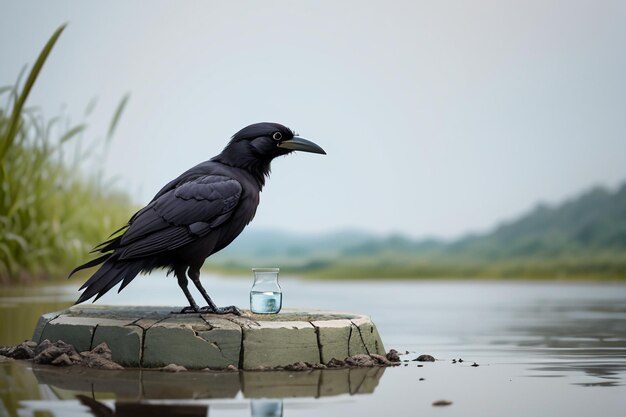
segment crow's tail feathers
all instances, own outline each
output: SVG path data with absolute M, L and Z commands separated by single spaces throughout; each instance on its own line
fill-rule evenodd
M 125 226 L 113 233 L 109 238 L 109 239 L 101 243 L 92 249 L 90 252 L 91 253 L 99 252 L 104 253 L 118 249 L 121 245 L 121 241 L 124 234 L 112 237 L 129 226 Z
M 110 253 L 102 256 L 98 258 L 92 260 L 84 264 L 79 266 L 72 270 L 68 276 L 68 278 L 69 278 L 77 272 L 81 270 L 87 269 L 105 262 L 106 261 L 112 256 L 112 253 Z
M 108 254 L 87 263 L 75 269 L 72 273 L 98 264 L 104 262 L 102 266 L 81 286 L 80 290 L 84 290 L 80 297 L 75 304 L 81 303 L 95 296 L 94 302 L 119 283 L 122 282 L 118 293 L 135 278 L 142 268 L 142 262 L 137 260 L 119 260 L 118 255 L 114 254 Z

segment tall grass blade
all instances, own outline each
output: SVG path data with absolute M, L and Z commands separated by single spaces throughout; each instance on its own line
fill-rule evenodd
M 98 101 L 98 99 L 97 97 L 93 97 L 89 102 L 85 109 L 84 114 L 84 116 L 88 116 L 92 113 L 96 106 Z
M 67 24 L 63 24 L 57 29 L 48 41 L 39 55 L 34 65 L 29 74 L 22 91 L 17 98 L 15 105 L 12 110 L 12 113 L 6 135 L 2 135 L 0 145 L 0 160 L 4 158 L 7 150 L 13 143 L 20 122 L 22 110 L 27 99 L 38 76 L 42 69 L 44 64 L 58 39 L 64 30 Z
M 110 141 L 116 128 L 118 124 L 122 114 L 127 104 L 130 97 L 130 95 L 128 92 L 122 99 L 118 105 L 118 106 L 111 121 L 107 135 L 107 141 Z
M 73 137 L 81 133 L 87 128 L 87 124 L 82 124 L 72 128 L 60 137 L 59 142 L 61 145 Z

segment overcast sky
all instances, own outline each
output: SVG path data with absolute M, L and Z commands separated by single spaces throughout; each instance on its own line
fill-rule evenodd
M 98 105 L 89 120 L 88 137 L 103 136 L 116 104 L 127 91 L 132 96 L 117 131 L 106 164 L 107 177 L 117 177 L 117 185 L 130 191 L 137 203 L 146 203 L 159 188 L 184 170 L 219 153 L 231 135 L 245 125 L 260 121 L 279 121 L 324 147 L 329 155 L 293 154 L 275 161 L 253 227 L 322 232 L 343 228 L 359 228 L 383 233 L 400 232 L 415 236 L 454 237 L 472 231 L 484 231 L 529 209 L 539 202 L 556 203 L 594 185 L 616 186 L 626 178 L 626 1 L 434 1 L 430 2 L 300 1 L 0 1 L 0 85 L 12 84 L 25 63 L 32 64 L 51 33 L 63 22 L 69 22 L 30 98 L 29 105 L 40 105 L 48 118 L 64 113 L 79 123 L 91 98 L 98 96 Z

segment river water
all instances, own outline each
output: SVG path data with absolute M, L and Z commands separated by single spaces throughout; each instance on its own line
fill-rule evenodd
M 283 307 L 346 311 L 370 315 L 377 326 L 387 350 L 394 348 L 405 354 L 401 366 L 387 369 L 267 373 L 257 372 L 223 373 L 195 372 L 170 374 L 153 371 L 125 371 L 121 374 L 80 370 L 33 369 L 29 362 L 0 362 L 0 416 L 94 416 L 116 415 L 245 416 L 415 416 L 419 415 L 474 416 L 626 416 L 626 284 L 602 283 L 466 281 L 311 281 L 281 276 Z M 14 344 L 29 337 L 39 314 L 65 308 L 77 298 L 77 285 L 0 290 L 0 344 Z M 99 300 L 99 304 L 172 305 L 185 301 L 174 279 L 156 275 L 138 278 L 120 294 L 111 293 Z M 207 277 L 202 281 L 219 305 L 233 304 L 247 308 L 252 279 Z M 418 354 L 429 354 L 438 359 L 430 364 L 412 361 Z M 446 406 L 432 405 L 441 399 L 452 403 Z

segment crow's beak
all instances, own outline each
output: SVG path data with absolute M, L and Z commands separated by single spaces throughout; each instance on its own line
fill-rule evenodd
M 278 147 L 288 149 L 320 154 L 326 154 L 326 152 L 319 146 L 313 142 L 300 137 L 295 136 L 291 140 L 287 140 L 282 142 L 277 145 Z

